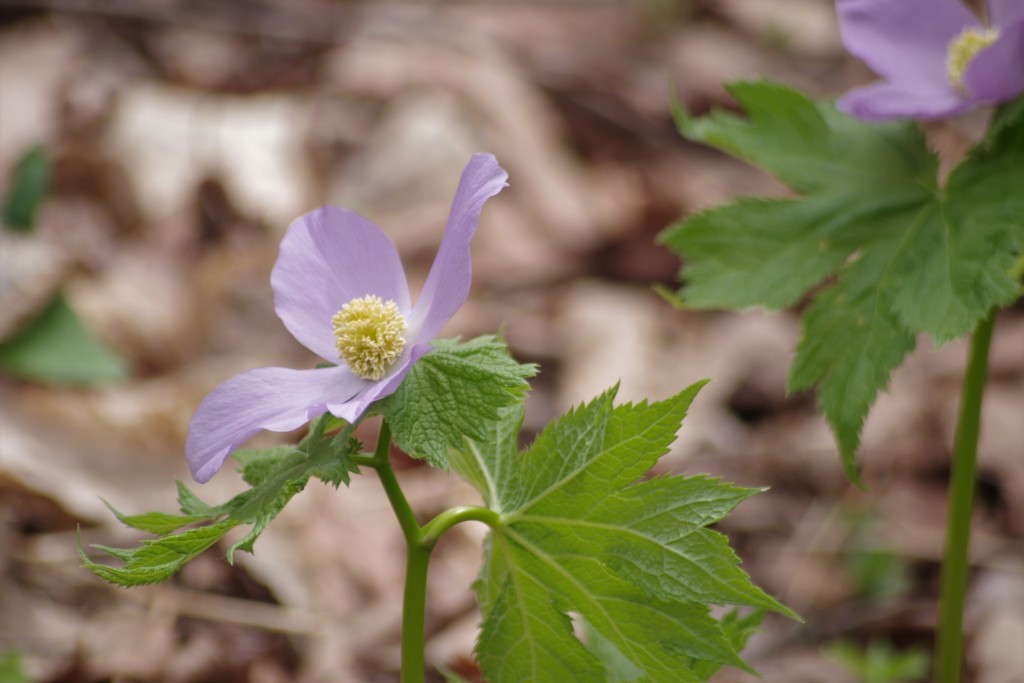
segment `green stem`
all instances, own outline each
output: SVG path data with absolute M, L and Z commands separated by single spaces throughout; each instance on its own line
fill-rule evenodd
M 375 456 L 358 454 L 349 456 L 351 461 L 358 465 L 376 469 L 379 467 L 380 463 Z
M 953 454 L 946 545 L 943 561 L 939 626 L 935 659 L 935 680 L 939 683 L 957 683 L 961 680 L 963 643 L 962 626 L 969 565 L 968 558 L 971 516 L 975 482 L 977 447 L 980 430 L 981 405 L 987 376 L 988 358 L 996 311 L 992 311 L 976 328 L 970 346 L 969 358 L 964 380 Z
M 403 604 L 401 640 L 401 683 L 424 683 L 425 669 L 424 647 L 425 643 L 425 606 L 427 573 L 430 556 L 433 544 L 423 544 L 423 533 L 407 500 L 399 485 L 389 461 L 391 431 L 386 422 L 382 422 L 374 455 L 372 459 L 378 475 L 397 518 L 407 544 L 407 562 Z
M 480 521 L 493 528 L 499 525 L 501 520 L 499 514 L 489 509 L 477 506 L 460 506 L 442 512 L 422 528 L 422 544 L 432 547 L 443 534 L 455 525 L 465 521 Z
M 407 566 L 403 602 L 401 645 L 401 683 L 424 683 L 425 667 L 424 645 L 425 641 L 425 606 L 428 566 L 432 548 L 417 544 L 408 544 Z

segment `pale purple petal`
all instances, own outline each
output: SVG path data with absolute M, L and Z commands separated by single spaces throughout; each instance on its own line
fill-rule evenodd
M 922 120 L 938 119 L 956 116 L 965 112 L 973 106 L 971 102 L 957 95 L 950 86 L 947 92 L 913 92 L 900 85 L 883 82 L 879 82 L 850 91 L 837 101 L 837 106 L 840 110 L 869 122 L 881 122 L 901 118 L 910 118 Z
M 1002 28 L 998 40 L 987 48 L 979 52 L 968 64 L 963 77 L 964 88 L 973 100 L 985 102 L 1002 102 L 1012 99 L 1024 91 L 1024 17 L 1021 20 Z M 1023 7 L 1024 0 L 1016 0 Z
M 415 308 L 409 322 L 416 343 L 433 339 L 467 299 L 471 281 L 471 265 L 470 242 L 477 229 L 483 206 L 487 199 L 496 195 L 506 186 L 507 175 L 491 154 L 474 154 L 464 170 L 450 212 L 442 242 Z
M 286 327 L 298 341 L 328 362 L 339 362 L 331 320 L 342 306 L 353 299 L 372 294 L 396 302 L 403 315 L 408 315 L 411 307 L 405 275 L 396 248 L 386 235 L 372 223 L 350 210 L 328 206 L 313 211 L 295 220 L 282 241 L 279 256 L 271 276 L 276 312 Z
M 997 28 L 1006 27 L 1019 20 L 1024 20 L 1024 1 L 1020 0 L 989 0 L 989 19 L 992 26 Z
M 333 413 L 343 412 L 348 402 L 366 388 L 367 382 L 355 376 L 344 365 L 339 367 L 311 370 L 297 370 L 269 367 L 255 369 L 233 377 L 217 387 L 203 400 L 192 420 L 186 444 L 186 457 L 194 479 L 199 482 L 206 482 L 219 470 L 230 453 L 260 430 L 280 432 L 293 430 L 329 410 Z
M 849 52 L 861 59 L 883 78 L 911 86 L 920 92 L 938 91 L 947 83 L 946 58 L 949 44 L 966 26 L 976 26 L 980 23 L 959 0 L 837 0 L 837 9 L 842 40 Z

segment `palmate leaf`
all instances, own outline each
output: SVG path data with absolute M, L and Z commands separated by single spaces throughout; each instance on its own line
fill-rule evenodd
M 485 335 L 464 343 L 449 338 L 432 342 L 435 348 L 414 365 L 396 392 L 378 404 L 378 408 L 390 425 L 395 443 L 411 457 L 426 459 L 432 466 L 448 469 L 447 455 L 450 449 L 460 447 L 464 437 L 482 438 L 488 424 L 496 420 L 500 409 L 521 400 L 529 388 L 526 379 L 536 374 L 536 365 L 517 363 L 511 356 L 504 342 L 495 336 Z
M 475 588 L 484 617 L 477 653 L 486 678 L 495 683 L 609 679 L 608 652 L 618 652 L 614 672 L 640 671 L 644 681 L 688 682 L 704 680 L 691 668 L 698 660 L 744 667 L 735 647 L 709 612 L 709 604 L 745 605 L 792 614 L 749 581 L 723 535 L 705 528 L 755 492 L 703 477 L 661 477 L 638 482 L 672 442 L 689 405 L 702 384 L 696 384 L 668 401 L 613 407 L 614 390 L 577 409 L 547 428 L 524 454 L 518 453 L 517 438 L 522 418 L 522 407 L 505 408 L 503 421 L 491 425 L 486 440 L 466 442 L 464 448 L 450 455 L 451 467 L 476 486 L 501 521 L 488 536 L 483 570 Z M 581 615 L 600 650 L 586 647 L 575 637 L 569 613 Z
M 803 335 L 790 373 L 789 390 L 817 387 L 819 403 L 835 433 L 848 477 L 858 482 L 855 457 L 863 422 L 878 393 L 914 346 L 917 333 L 927 333 L 938 345 L 968 333 L 984 318 L 990 308 L 1010 304 L 1021 292 L 1010 271 L 1024 242 L 1024 119 L 1019 102 L 1005 106 L 990 134 L 940 187 L 937 178 L 938 163 L 915 123 L 867 124 L 837 112 L 831 104 L 818 105 L 791 88 L 761 82 L 733 84 L 730 90 L 749 118 L 716 112 L 699 120 L 677 111 L 677 123 L 684 136 L 724 150 L 768 170 L 801 195 L 798 199 L 744 199 L 692 216 L 665 230 L 660 239 L 684 259 L 679 297 L 689 307 L 742 309 L 757 306 L 775 309 L 792 305 L 834 275 L 836 279 L 817 294 L 803 317 Z
M 295 494 L 303 490 L 312 477 L 334 486 L 349 482 L 349 473 L 358 471 L 350 456 L 360 451 L 360 443 L 350 438 L 351 428 L 346 428 L 338 436 L 324 435 L 324 426 L 331 418 L 318 418 L 309 435 L 300 445 L 236 451 L 233 455 L 241 464 L 242 477 L 251 487 L 222 505 L 212 506 L 205 503 L 179 481 L 178 487 L 181 515 L 156 512 L 128 516 L 110 507 L 117 517 L 128 526 L 154 534 L 159 538 L 143 540 L 136 548 L 122 549 L 99 545 L 90 546 L 122 562 L 120 567 L 93 562 L 79 545 L 79 552 L 85 567 L 109 582 L 127 586 L 160 582 L 170 578 L 189 561 L 215 544 L 236 527 L 250 525 L 250 530 L 228 547 L 227 558 L 231 563 L 237 550 L 252 552 L 255 541 Z

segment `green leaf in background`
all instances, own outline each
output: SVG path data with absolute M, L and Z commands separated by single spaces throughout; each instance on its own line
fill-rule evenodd
M 837 641 L 826 649 L 832 659 L 852 672 L 860 683 L 909 683 L 924 680 L 928 670 L 928 654 L 920 649 L 911 649 L 901 652 L 895 649 L 887 642 L 872 642 L 863 649 L 847 641 Z
M 31 683 L 30 679 L 24 670 L 22 665 L 20 653 L 13 651 L 0 653 L 0 683 Z
M 28 150 L 20 159 L 13 173 L 11 186 L 7 192 L 2 211 L 2 219 L 5 226 L 12 231 L 21 232 L 28 232 L 34 228 L 37 211 L 49 189 L 50 173 L 49 161 L 42 145 L 37 145 Z
M 709 604 L 747 605 L 794 615 L 751 583 L 724 536 L 706 528 L 756 491 L 738 488 L 707 477 L 663 477 L 641 480 L 668 447 L 701 383 L 664 402 L 614 407 L 614 390 L 573 411 L 546 429 L 523 455 L 518 452 L 517 438 L 523 415 L 521 406 L 503 409 L 503 420 L 489 425 L 487 439 L 465 442 L 461 450 L 450 454 L 451 466 L 479 489 L 488 507 L 501 515 L 501 524 L 492 528 L 486 545 L 484 567 L 475 588 L 484 619 L 476 653 L 485 675 L 492 683 L 601 680 L 613 669 L 623 681 L 636 667 L 647 681 L 683 683 L 703 680 L 692 669 L 695 660 L 745 667 L 729 637 L 709 611 Z M 596 635 L 589 649 L 574 635 L 571 614 L 580 615 Z M 607 652 L 621 655 L 610 669 Z
M 665 231 L 659 238 L 684 259 L 679 298 L 690 307 L 738 309 L 761 306 L 776 310 L 796 303 L 823 284 L 803 318 L 803 335 L 790 374 L 789 389 L 795 391 L 817 386 L 819 403 L 835 433 L 848 477 L 858 482 L 855 459 L 864 420 L 879 391 L 914 346 L 917 333 L 928 333 L 938 345 L 968 333 L 995 306 L 1006 306 L 1020 295 L 1020 287 L 1010 272 L 1024 242 L 1024 119 L 1012 106 L 1004 110 L 1000 132 L 973 151 L 940 188 L 937 178 L 938 162 L 915 123 L 868 124 L 837 112 L 831 104 L 816 104 L 794 89 L 770 83 L 735 83 L 729 88 L 748 118 L 717 112 L 697 120 L 677 110 L 677 124 L 683 136 L 722 149 L 769 171 L 801 195 L 795 199 L 741 199 L 682 220 Z
M 395 443 L 411 457 L 425 458 L 432 466 L 448 469 L 448 450 L 461 447 L 465 438 L 482 438 L 489 423 L 497 420 L 500 409 L 522 399 L 530 387 L 526 380 L 537 372 L 534 365 L 517 363 L 510 355 L 504 342 L 489 334 L 464 343 L 453 340 L 433 341 L 434 349 L 415 363 L 396 392 L 381 402 L 379 409 L 391 427 Z
M 56 385 L 97 385 L 118 381 L 127 377 L 128 369 L 126 361 L 95 338 L 83 325 L 62 295 L 57 295 L 51 304 L 22 330 L 9 339 L 0 342 L 0 371 L 22 379 Z
M 745 615 L 741 614 L 739 609 L 733 608 L 720 621 L 721 628 L 726 637 L 737 652 L 742 651 L 750 637 L 760 628 L 765 614 L 764 610 L 755 610 Z M 704 681 L 708 681 L 722 666 L 716 662 L 699 661 L 693 663 L 693 671 Z
M 183 515 L 155 512 L 129 516 L 110 508 L 125 525 L 160 536 L 155 539 L 143 540 L 137 548 L 121 549 L 100 545 L 91 546 L 122 562 L 121 568 L 100 564 L 90 560 L 79 543 L 79 553 L 86 567 L 108 582 L 128 586 L 160 582 L 173 576 L 184 564 L 216 543 L 235 527 L 251 525 L 250 530 L 227 549 L 227 559 L 232 562 L 236 551 L 252 552 L 255 541 L 295 494 L 303 490 L 313 476 L 333 486 L 349 482 L 349 473 L 358 471 L 350 456 L 358 452 L 362 445 L 349 437 L 351 429 L 343 430 L 339 437 L 324 434 L 314 426 L 314 432 L 299 446 L 281 446 L 264 449 L 243 449 L 232 454 L 240 461 L 243 478 L 251 487 L 221 506 L 209 506 L 178 481 L 179 504 Z M 189 525 L 199 525 L 184 531 L 180 530 Z M 323 425 L 326 421 L 322 419 L 316 424 Z

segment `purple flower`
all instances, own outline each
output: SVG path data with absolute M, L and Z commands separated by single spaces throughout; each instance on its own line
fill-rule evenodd
M 985 26 L 958 0 L 836 0 L 842 39 L 848 50 L 868 64 L 884 81 L 853 90 L 837 101 L 839 109 L 864 120 L 874 122 L 906 117 L 924 120 L 956 116 L 980 104 L 1006 101 L 1024 92 L 1024 0 L 989 0 L 990 26 Z
M 286 327 L 299 342 L 336 367 L 305 370 L 266 367 L 245 372 L 221 384 L 203 400 L 190 425 L 185 453 L 194 479 L 205 483 L 219 470 L 230 453 L 259 430 L 290 431 L 326 412 L 354 423 L 373 402 L 394 393 L 413 364 L 430 349 L 430 343 L 466 300 L 471 282 L 470 242 L 476 230 L 484 203 L 506 186 L 507 174 L 490 154 L 475 154 L 464 169 L 452 206 L 443 239 L 416 305 L 412 307 L 405 275 L 396 248 L 384 233 L 371 222 L 346 209 L 326 206 L 294 220 L 282 241 L 279 256 L 271 276 L 276 312 Z

